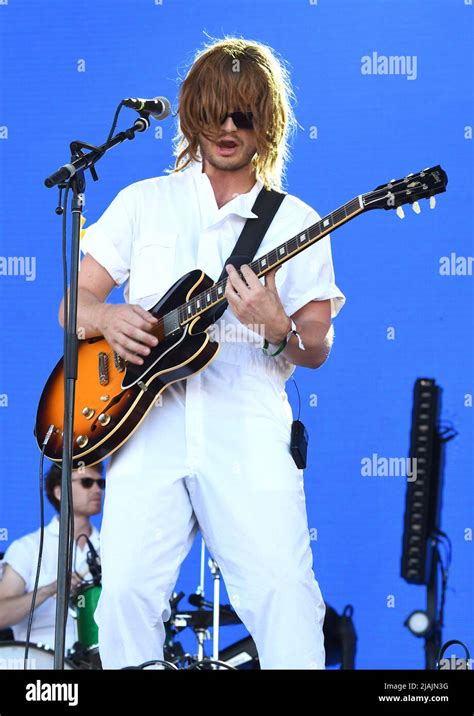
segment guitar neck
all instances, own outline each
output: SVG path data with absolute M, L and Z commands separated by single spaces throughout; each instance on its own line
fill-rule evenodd
M 249 266 L 259 278 L 298 254 L 324 237 L 329 233 L 352 219 L 364 210 L 362 196 L 358 196 L 337 209 L 306 229 L 270 251 L 251 262 Z M 219 305 L 222 301 L 226 300 L 224 295 L 227 282 L 227 276 L 205 291 L 198 294 L 188 301 L 177 308 L 179 324 L 183 326 L 189 321 L 212 307 Z

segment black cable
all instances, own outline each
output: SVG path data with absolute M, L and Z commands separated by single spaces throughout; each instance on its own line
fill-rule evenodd
M 117 124 L 119 115 L 123 106 L 124 106 L 122 102 L 118 105 L 118 106 L 115 113 L 111 129 L 110 130 L 109 134 L 106 141 L 106 144 L 108 144 L 113 135 L 115 128 Z
M 80 533 L 74 540 L 73 570 L 75 575 L 81 580 L 80 583 L 81 586 L 85 586 L 94 585 L 95 583 L 94 579 L 86 579 L 78 572 L 76 568 L 77 560 L 77 548 L 78 542 L 81 537 L 85 537 L 88 542 L 90 541 L 90 537 L 85 533 Z M 90 555 L 90 551 L 89 549 L 88 555 Z
M 292 375 L 291 377 L 295 385 L 297 391 L 298 399 L 298 415 L 297 420 L 301 419 L 300 418 L 301 408 L 301 401 L 300 394 L 296 381 Z
M 163 666 L 165 671 L 166 669 L 173 670 L 178 670 L 177 666 L 171 662 L 164 660 L 150 660 L 141 664 L 137 666 L 123 667 L 122 670 L 142 670 L 149 666 L 158 664 Z
M 447 534 L 436 527 L 433 532 L 434 536 L 433 538 L 440 547 L 442 546 L 446 552 L 445 559 L 445 569 L 448 570 L 451 564 L 452 558 L 452 546 L 451 541 Z
M 441 442 L 446 443 L 455 438 L 459 434 L 452 422 L 447 420 L 443 420 L 443 422 L 439 424 L 438 429 L 438 434 Z
M 230 670 L 237 670 L 236 668 L 226 662 L 220 660 L 216 660 L 208 657 L 204 657 L 203 661 L 196 661 L 185 668 L 185 670 L 204 670 L 209 669 L 212 665 L 216 665 L 225 669 Z
M 74 540 L 74 553 L 73 560 L 74 572 L 76 576 L 82 579 L 81 575 L 77 572 L 76 566 L 77 562 L 77 546 L 79 541 L 81 537 L 85 537 L 88 542 L 90 538 L 86 533 L 80 533 Z M 87 580 L 83 580 L 81 581 L 85 581 Z
M 437 528 L 434 531 L 434 540 L 437 560 L 440 566 L 441 580 L 441 588 L 440 603 L 438 613 L 438 624 L 443 628 L 444 612 L 449 572 L 449 568 L 451 564 L 452 554 L 452 548 L 451 541 L 446 533 Z M 440 550 L 440 546 L 445 547 L 447 551 L 445 560 L 442 559 L 442 555 Z
M 465 650 L 466 656 L 466 662 L 469 663 L 471 659 L 470 653 L 468 648 L 464 642 L 454 639 L 448 641 L 441 646 L 437 659 L 437 669 L 440 670 L 440 662 L 446 651 L 449 647 L 456 644 L 461 646 Z
M 441 629 L 444 625 L 444 610 L 446 598 L 447 585 L 448 577 L 448 571 L 441 566 L 441 592 L 439 610 L 438 618 L 438 622 Z
M 24 670 L 27 670 L 27 666 L 30 643 L 31 632 L 37 594 L 42 561 L 44 540 L 44 511 L 43 474 L 44 454 L 47 442 L 46 438 L 41 450 L 39 471 L 40 501 L 40 539 L 36 573 L 28 619 L 26 638 L 24 662 Z
M 449 555 L 448 560 L 449 558 L 448 566 L 449 566 L 451 562 L 452 552 L 452 545 L 451 541 L 449 537 L 445 532 L 438 528 L 435 528 L 434 532 L 442 540 L 444 540 L 447 545 L 448 545 Z

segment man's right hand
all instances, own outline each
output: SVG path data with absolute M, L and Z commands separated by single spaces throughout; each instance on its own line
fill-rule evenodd
M 39 588 L 38 593 L 44 597 L 45 599 L 54 596 L 57 592 L 57 580 L 52 582 Z M 73 571 L 71 577 L 71 593 L 74 594 L 81 585 L 83 581 L 81 576 Z
M 158 339 L 149 332 L 156 326 L 158 321 L 152 314 L 136 304 L 124 304 L 116 305 L 103 303 L 97 310 L 96 324 L 101 333 L 114 350 L 124 359 L 136 365 L 143 365 L 143 359 L 139 356 L 146 356 L 150 353 L 150 349 L 158 344 Z

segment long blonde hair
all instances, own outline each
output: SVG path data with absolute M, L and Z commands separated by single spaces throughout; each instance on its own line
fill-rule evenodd
M 193 161 L 200 161 L 199 142 L 200 134 L 214 142 L 220 133 L 220 118 L 234 109 L 252 112 L 253 116 L 257 151 L 251 161 L 254 169 L 266 187 L 281 190 L 287 162 L 290 157 L 288 141 L 297 124 L 291 104 L 295 97 L 292 89 L 288 70 L 270 47 L 258 42 L 235 37 L 226 36 L 222 39 L 212 42 L 196 53 L 191 67 L 180 88 L 178 108 L 178 129 L 173 141 L 173 153 L 176 158 L 174 169 L 166 170 L 170 174 L 183 170 Z

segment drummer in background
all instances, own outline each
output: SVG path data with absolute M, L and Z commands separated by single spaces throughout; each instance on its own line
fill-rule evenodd
M 11 628 L 16 641 L 25 641 L 37 566 L 40 535 L 40 529 L 14 541 L 7 550 L 3 559 L 3 574 L 0 583 L 0 629 Z M 75 544 L 73 554 L 71 588 L 75 588 L 83 579 L 91 579 L 87 564 L 88 545 L 86 535 L 98 553 L 99 549 L 99 531 L 90 523 L 90 517 L 99 513 L 102 507 L 102 500 L 105 483 L 102 463 L 92 467 L 85 467 L 72 471 L 72 488 L 74 519 L 74 536 Z M 59 534 L 59 518 L 56 514 L 44 530 L 44 542 L 42 564 L 36 600 L 36 606 L 31 631 L 30 642 L 54 648 L 56 600 L 56 586 Z M 45 491 L 49 501 L 59 514 L 61 490 L 61 470 L 54 464 L 48 472 L 45 481 Z M 68 613 L 65 642 L 66 654 L 76 640 L 76 626 L 73 617 Z

